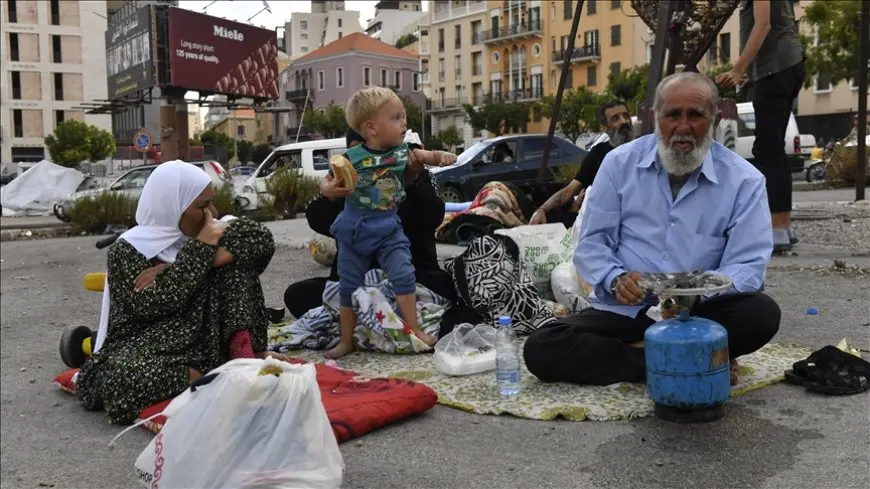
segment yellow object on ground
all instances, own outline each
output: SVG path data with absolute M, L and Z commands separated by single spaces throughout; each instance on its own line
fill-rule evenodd
M 84 353 L 88 356 L 91 356 L 92 352 L 91 337 L 86 337 L 82 342 L 82 349 Z
M 90 273 L 85 275 L 83 281 L 84 288 L 89 291 L 98 292 L 103 292 L 106 278 L 106 273 Z
M 855 356 L 861 358 L 861 354 L 860 350 L 853 348 L 849 347 L 847 343 L 846 338 L 844 338 L 835 346 L 839 349 L 844 352 Z

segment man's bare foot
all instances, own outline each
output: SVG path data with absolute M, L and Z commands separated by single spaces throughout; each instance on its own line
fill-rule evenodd
M 326 357 L 332 359 L 337 359 L 342 357 L 354 351 L 354 347 L 352 343 L 347 343 L 341 342 L 326 353 Z
M 739 381 L 739 365 L 736 359 L 730 359 L 730 385 L 733 386 L 737 385 Z
M 415 337 L 416 336 L 422 341 L 429 346 L 432 347 L 436 344 L 438 340 L 434 337 L 422 331 L 420 331 L 415 333 Z

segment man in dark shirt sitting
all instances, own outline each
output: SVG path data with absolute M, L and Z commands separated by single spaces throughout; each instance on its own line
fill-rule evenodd
M 605 156 L 615 147 L 635 139 L 635 135 L 631 120 L 631 115 L 625 103 L 618 100 L 613 100 L 601 105 L 598 110 L 598 116 L 602 131 L 607 132 L 610 141 L 601 142 L 593 147 L 582 162 L 579 171 L 566 187 L 552 195 L 532 216 L 529 224 L 543 224 L 549 222 L 561 222 L 568 228 L 574 224 L 583 196 L 577 197 L 582 191 L 591 186 Z

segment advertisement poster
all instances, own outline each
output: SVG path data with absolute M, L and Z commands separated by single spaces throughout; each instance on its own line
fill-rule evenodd
M 150 5 L 139 9 L 132 14 L 111 24 L 105 33 L 108 89 L 109 99 L 117 99 L 134 92 L 148 88 L 153 87 L 152 32 L 152 10 Z
M 169 64 L 171 73 L 170 82 L 172 86 L 203 92 L 244 96 L 255 98 L 278 99 L 277 39 L 274 31 L 177 8 L 169 8 Z

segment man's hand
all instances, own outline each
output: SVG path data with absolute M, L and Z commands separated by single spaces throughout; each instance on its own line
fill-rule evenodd
M 321 194 L 331 200 L 335 200 L 340 198 L 344 198 L 350 195 L 354 190 L 344 187 L 343 179 L 334 177 L 328 174 L 323 179 L 320 186 Z
M 638 283 L 642 275 L 638 272 L 631 272 L 620 276 L 614 289 L 616 299 L 621 303 L 625 305 L 637 305 L 644 299 L 645 294 Z
M 737 85 L 742 85 L 746 81 L 747 77 L 745 73 L 732 69 L 731 71 L 718 75 L 716 79 L 716 83 L 726 88 L 733 87 Z
M 586 188 L 583 188 L 578 195 L 572 202 L 571 208 L 573 212 L 579 212 L 586 194 Z
M 162 263 L 150 268 L 145 269 L 138 275 L 134 281 L 134 292 L 140 292 L 153 286 L 155 277 L 164 269 L 168 266 L 168 264 Z
M 547 223 L 546 213 L 543 209 L 539 209 L 534 212 L 529 222 L 529 225 L 538 225 Z

